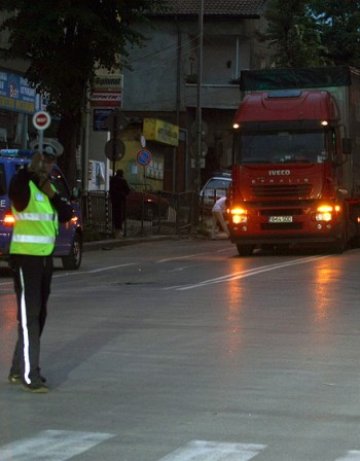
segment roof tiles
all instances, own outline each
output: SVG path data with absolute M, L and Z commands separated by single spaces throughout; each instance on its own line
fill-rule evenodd
M 267 0 L 204 0 L 204 15 L 242 16 L 244 17 L 255 16 L 262 14 Z M 172 15 L 176 14 L 181 15 L 198 15 L 200 8 L 200 0 L 168 0 L 169 9 L 159 14 Z

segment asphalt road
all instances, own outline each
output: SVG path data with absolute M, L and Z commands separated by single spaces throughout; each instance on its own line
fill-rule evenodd
M 15 302 L 11 280 L 4 271 L 0 277 L 0 461 L 216 461 L 360 461 L 360 377 L 359 364 L 360 342 L 360 311 L 359 300 L 360 250 L 352 250 L 340 255 L 302 253 L 277 255 L 260 253 L 248 258 L 239 258 L 229 241 L 189 240 L 170 240 L 86 252 L 81 270 L 76 272 L 55 271 L 48 320 L 42 342 L 42 369 L 52 390 L 47 395 L 32 395 L 6 381 L 16 334 Z

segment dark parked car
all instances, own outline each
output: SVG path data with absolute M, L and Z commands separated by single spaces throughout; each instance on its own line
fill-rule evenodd
M 151 220 L 159 218 L 166 218 L 169 207 L 169 202 L 158 193 L 151 190 L 151 187 L 147 184 L 134 184 L 129 186 L 131 190 L 127 197 L 126 216 L 129 219 L 138 219 Z

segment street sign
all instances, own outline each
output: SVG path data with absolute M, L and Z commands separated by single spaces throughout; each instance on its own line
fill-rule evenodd
M 41 130 L 42 131 L 47 129 L 50 125 L 51 121 L 51 117 L 49 113 L 45 111 L 39 111 L 35 113 L 34 114 L 32 120 L 34 126 L 37 130 Z
M 125 144 L 119 139 L 111 139 L 105 143 L 105 154 L 108 159 L 114 162 L 122 159 L 125 154 Z
M 208 127 L 207 123 L 203 120 L 201 122 L 201 137 L 204 138 L 208 135 Z M 194 121 L 191 126 L 191 127 L 190 131 L 193 138 L 196 138 L 198 134 L 198 122 L 196 121 Z
M 145 149 L 142 149 L 138 151 L 137 156 L 137 161 L 140 165 L 145 166 L 149 165 L 152 159 L 151 153 L 149 150 Z

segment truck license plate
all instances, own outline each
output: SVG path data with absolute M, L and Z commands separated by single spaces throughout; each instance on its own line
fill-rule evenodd
M 292 223 L 293 221 L 293 217 L 291 216 L 270 216 L 269 219 L 269 223 Z

